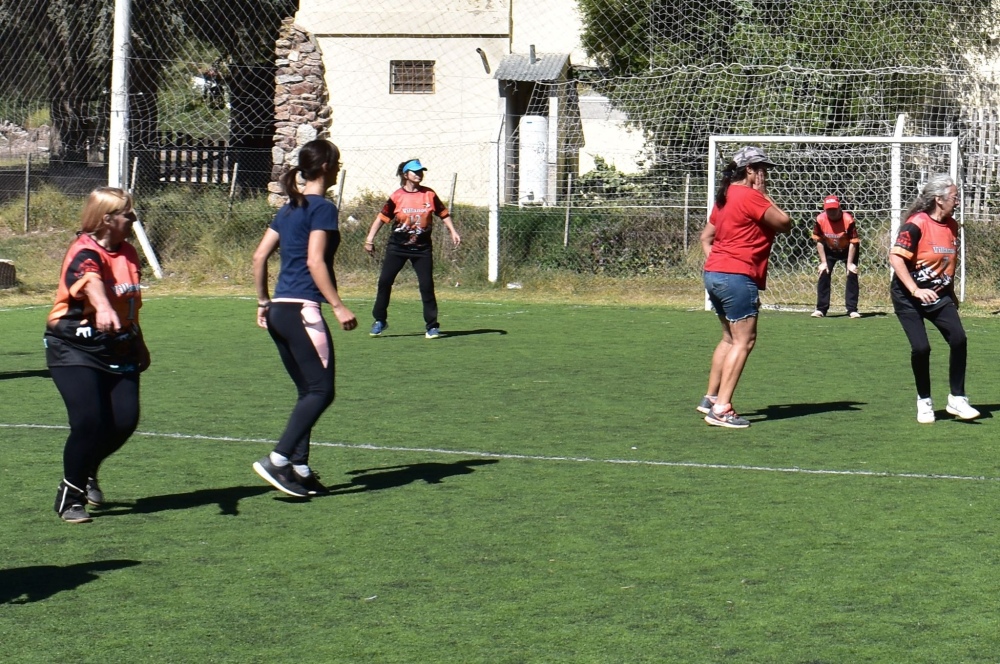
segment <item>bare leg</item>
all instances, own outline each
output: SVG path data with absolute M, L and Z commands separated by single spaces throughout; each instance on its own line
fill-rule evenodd
M 718 395 L 722 378 L 723 366 L 725 358 L 728 354 L 732 346 L 733 341 L 729 326 L 729 321 L 723 316 L 718 316 L 722 326 L 722 338 L 713 353 L 712 358 L 708 385 L 708 389 L 705 395 L 714 396 Z
M 718 397 L 715 407 L 715 413 L 724 413 L 732 407 L 731 400 L 747 360 L 755 344 L 757 328 L 757 316 L 753 316 L 734 322 L 726 321 L 731 342 L 722 360 Z

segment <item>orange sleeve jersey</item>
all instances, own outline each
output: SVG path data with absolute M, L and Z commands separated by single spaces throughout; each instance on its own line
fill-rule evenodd
M 47 359 L 50 366 L 86 365 L 116 372 L 134 370 L 140 361 L 144 348 L 138 322 L 141 305 L 140 272 L 137 252 L 133 246 L 124 241 L 116 252 L 107 250 L 86 234 L 81 234 L 69 249 L 64 259 L 54 305 L 48 316 L 46 332 Z M 96 309 L 86 296 L 85 289 L 90 283 L 100 283 L 121 324 L 121 330 L 116 333 L 102 333 L 96 329 Z
M 816 243 L 822 242 L 828 251 L 838 254 L 845 254 L 850 244 L 860 244 L 854 217 L 848 212 L 842 212 L 842 220 L 834 222 L 828 218 L 827 213 L 824 211 L 817 216 L 811 238 Z
M 390 197 L 378 215 L 378 219 L 391 225 L 389 244 L 397 247 L 415 251 L 423 251 L 431 249 L 431 235 L 433 216 L 436 215 L 443 219 L 449 217 L 450 213 L 433 190 L 426 187 L 418 186 L 416 191 L 409 192 L 402 188 L 395 191 Z
M 940 294 L 944 294 L 951 289 L 956 267 L 958 226 L 953 217 L 949 217 L 939 222 L 922 212 L 912 217 L 900 227 L 897 237 L 890 253 L 904 258 L 911 276 L 920 289 L 932 289 Z

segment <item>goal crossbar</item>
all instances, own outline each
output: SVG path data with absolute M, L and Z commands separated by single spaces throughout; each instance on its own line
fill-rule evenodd
M 792 135 L 713 135 L 709 137 L 707 182 L 706 221 L 713 207 L 717 182 L 719 144 L 761 145 L 774 144 L 810 144 L 861 145 L 868 144 L 889 146 L 891 154 L 890 199 L 890 233 L 893 238 L 898 231 L 903 204 L 901 175 L 902 167 L 901 145 L 935 145 L 945 147 L 950 155 L 949 174 L 957 185 L 961 196 L 962 188 L 959 178 L 959 138 L 944 136 L 829 136 Z M 964 300 L 965 290 L 965 268 L 964 209 L 959 208 L 960 245 L 959 270 L 960 300 Z M 706 310 L 711 308 L 706 293 Z

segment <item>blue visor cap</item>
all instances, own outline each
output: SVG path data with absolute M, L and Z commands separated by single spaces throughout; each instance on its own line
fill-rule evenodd
M 404 174 L 409 171 L 416 172 L 426 171 L 427 169 L 423 167 L 421 163 L 418 159 L 413 159 L 404 164 L 402 171 Z

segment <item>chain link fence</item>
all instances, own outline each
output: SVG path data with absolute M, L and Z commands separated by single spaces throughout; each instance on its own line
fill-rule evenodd
M 285 138 L 294 146 L 304 125 L 327 118 L 328 135 L 343 148 L 343 183 L 329 194 L 340 201 L 343 238 L 337 269 L 345 283 L 373 285 L 379 262 L 363 252 L 363 237 L 388 194 L 398 186 L 395 164 L 417 156 L 430 168 L 425 181 L 451 206 L 463 241 L 458 249 L 436 234 L 436 271 L 441 285 L 487 287 L 491 202 L 499 224 L 499 286 L 594 289 L 606 282 L 655 283 L 695 304 L 701 302 L 699 234 L 708 210 L 708 136 L 727 133 L 845 135 L 892 134 L 898 113 L 906 112 L 906 134 L 960 137 L 969 292 L 973 298 L 996 297 L 1000 278 L 994 229 L 1000 174 L 1000 120 L 992 109 L 999 96 L 985 63 L 996 51 L 969 40 L 994 25 L 982 1 L 964 0 L 944 13 L 938 3 L 880 0 L 878 16 L 806 4 L 797 15 L 767 1 L 746 12 L 727 2 L 685 4 L 645 0 L 622 7 L 598 0 L 450 4 L 420 13 L 420 26 L 400 27 L 404 11 L 364 3 L 321 0 L 165 0 L 133 4 L 128 63 L 128 185 L 167 279 L 188 283 L 249 283 L 251 251 L 273 215 L 268 188 L 291 154 L 274 151 Z M 108 181 L 110 137 L 113 0 L 0 0 L 0 258 L 14 258 L 24 276 L 58 261 L 77 222 L 80 203 L 89 190 Z M 884 307 L 889 210 L 883 190 L 889 178 L 884 161 L 791 145 L 781 148 L 794 168 L 775 175 L 775 196 L 796 220 L 796 231 L 776 246 L 773 299 L 787 305 L 809 308 L 814 291 L 815 251 L 807 236 L 823 194 L 839 193 L 858 218 L 863 245 L 862 306 Z M 837 33 L 851 43 L 851 59 L 830 62 L 825 27 L 846 19 L 858 24 Z M 543 156 L 545 196 L 536 196 L 529 155 L 540 138 L 552 138 Z M 469 16 L 488 15 L 502 21 L 490 41 L 476 37 Z M 925 40 L 911 25 L 941 25 L 955 40 Z M 912 173 L 902 201 L 906 206 L 921 176 L 919 155 L 905 157 Z M 303 78 L 324 83 L 323 96 L 286 73 L 289 63 L 302 65 Z M 319 34 L 302 43 L 288 37 L 288 26 L 301 24 Z M 536 63 L 550 64 L 557 51 L 551 80 L 530 74 Z M 893 35 L 927 47 L 903 52 Z M 754 45 L 769 40 L 782 47 L 763 52 Z M 550 122 L 537 133 L 536 118 Z

